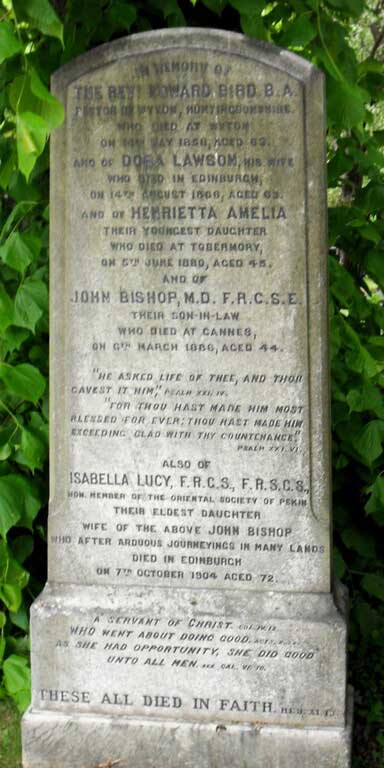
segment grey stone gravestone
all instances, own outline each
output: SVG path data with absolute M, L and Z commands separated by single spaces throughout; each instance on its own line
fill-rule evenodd
M 54 91 L 66 106 L 66 122 L 52 141 L 52 215 L 51 496 L 49 526 L 49 582 L 32 608 L 32 705 L 24 718 L 24 768 L 88 768 L 116 764 L 124 768 L 314 768 L 348 768 L 350 723 L 346 713 L 345 626 L 341 603 L 331 593 L 329 425 L 323 77 L 311 64 L 285 51 L 227 32 L 176 29 L 133 36 L 101 47 L 65 66 L 53 78 Z

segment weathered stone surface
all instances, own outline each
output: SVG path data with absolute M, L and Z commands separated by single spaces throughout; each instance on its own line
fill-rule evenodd
M 53 81 L 56 93 L 66 104 L 67 122 L 53 140 L 52 255 L 53 339 L 53 472 L 49 546 L 50 580 L 65 582 L 202 588 L 323 592 L 329 590 L 329 452 L 326 305 L 323 83 L 321 72 L 291 54 L 228 33 L 178 30 L 129 38 L 94 51 L 59 71 Z M 222 555 L 222 564 L 210 565 L 210 555 Z
M 26 768 L 95 768 L 114 760 L 123 768 L 197 768 L 290 768 L 297 766 L 304 768 L 346 768 L 350 763 L 350 754 L 352 711 L 352 698 L 350 701 L 347 728 L 284 728 L 269 726 L 236 725 L 220 726 L 215 723 L 205 724 L 130 718 L 84 715 L 28 712 L 24 719 L 23 742 Z
M 128 37 L 80 57 L 54 75 L 53 87 L 66 106 L 66 122 L 52 141 L 52 213 L 51 496 L 49 522 L 49 583 L 32 608 L 32 707 L 24 721 L 24 768 L 92 768 L 114 759 L 139 768 L 297 768 L 349 768 L 349 728 L 346 724 L 345 620 L 330 592 L 330 490 L 323 77 L 311 64 L 289 53 L 231 33 L 180 29 Z
M 270 593 L 247 595 L 233 591 L 201 591 L 191 595 L 190 590 L 147 590 L 135 588 L 116 590 L 98 587 L 79 588 L 60 585 L 48 588 L 34 604 L 32 626 L 33 708 L 71 712 L 93 712 L 136 716 L 207 721 L 219 723 L 244 722 L 290 725 L 343 725 L 345 720 L 345 622 L 334 606 L 331 595 L 293 595 Z

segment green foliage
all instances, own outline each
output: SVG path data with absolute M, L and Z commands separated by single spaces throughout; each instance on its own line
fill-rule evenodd
M 381 289 L 384 270 L 384 109 L 383 26 L 381 2 L 372 7 L 369 0 L 281 0 L 267 4 L 261 0 L 117 0 L 2 0 L 0 28 L 0 105 L 2 129 L 0 140 L 0 262 L 0 658 L 3 662 L 3 690 L 12 695 L 21 710 L 28 704 L 27 608 L 44 580 L 37 554 L 44 545 L 43 517 L 47 494 L 46 467 L 48 436 L 47 413 L 47 352 L 48 312 L 47 271 L 48 138 L 63 119 L 63 107 L 49 92 L 50 73 L 75 56 L 99 44 L 130 33 L 166 26 L 192 25 L 225 27 L 291 49 L 320 67 L 325 73 L 327 91 L 332 393 L 335 542 L 334 569 L 347 583 L 351 593 L 351 667 L 362 680 L 369 673 L 361 670 L 359 645 L 371 656 L 384 644 L 384 573 L 380 561 L 384 515 L 384 478 L 383 474 L 384 408 L 382 392 L 384 377 L 384 321 Z M 360 693 L 357 677 L 357 710 L 371 726 L 382 716 L 377 685 L 372 684 L 369 697 Z M 380 737 L 370 757 L 370 768 L 379 765 L 380 741 Z
M 21 741 L 20 716 L 12 700 L 9 698 L 3 701 L 0 700 L 0 768 L 21 768 Z

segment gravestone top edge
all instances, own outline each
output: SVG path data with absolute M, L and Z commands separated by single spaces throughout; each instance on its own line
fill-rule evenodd
M 53 89 L 67 88 L 70 83 L 93 70 L 99 69 L 118 60 L 134 55 L 142 55 L 149 51 L 163 51 L 169 48 L 175 49 L 187 46 L 191 49 L 200 48 L 244 57 L 280 70 L 306 84 L 315 79 L 325 80 L 324 73 L 310 62 L 295 54 L 274 44 L 231 31 L 207 28 L 176 27 L 171 29 L 167 28 L 129 35 L 96 47 L 60 67 L 50 78 Z

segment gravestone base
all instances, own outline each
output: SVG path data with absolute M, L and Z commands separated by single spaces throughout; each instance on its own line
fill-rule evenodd
M 183 590 L 131 588 L 117 591 L 107 587 L 48 584 L 33 605 L 31 613 L 32 661 L 32 709 L 71 714 L 93 713 L 98 715 L 209 722 L 224 726 L 249 722 L 290 727 L 344 727 L 346 706 L 346 629 L 343 593 L 337 590 L 335 600 L 332 594 L 290 593 L 243 593 L 233 590 Z
M 201 725 L 196 723 L 95 715 L 71 715 L 54 712 L 37 712 L 29 709 L 23 719 L 23 768 L 98 768 L 115 765 L 124 768 L 295 768 L 349 768 L 352 718 L 352 693 L 350 693 L 346 728 L 291 728 L 250 724 L 219 726 L 214 723 Z

